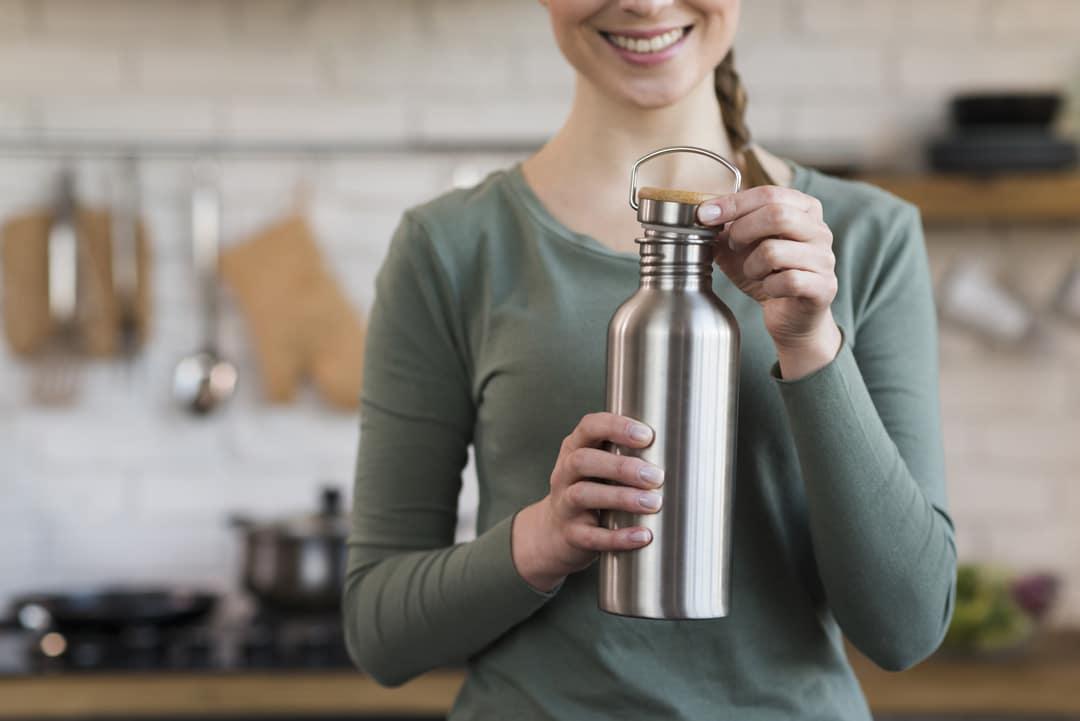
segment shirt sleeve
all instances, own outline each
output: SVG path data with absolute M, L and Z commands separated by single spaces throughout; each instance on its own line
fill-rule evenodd
M 461 663 L 537 610 L 551 595 L 534 590 L 516 571 L 511 556 L 511 515 L 468 543 L 453 545 L 458 495 L 475 416 L 457 294 L 451 275 L 442 271 L 434 247 L 420 223 L 407 214 L 398 228 L 376 280 L 376 295 L 368 326 L 358 454 L 355 474 L 352 524 L 343 597 L 344 626 L 349 653 L 356 665 L 384 685 L 397 685 L 422 672 L 443 665 Z
M 846 636 L 863 653 L 886 670 L 902 670 L 924 659 L 938 647 L 950 620 L 954 601 L 956 560 L 953 526 L 946 509 L 943 450 L 938 395 L 937 325 L 921 223 L 917 209 L 905 204 L 891 226 L 880 263 L 874 266 L 870 297 L 833 362 L 809 376 L 790 382 L 780 380 L 774 367 L 796 448 L 805 485 L 811 538 L 828 604 Z

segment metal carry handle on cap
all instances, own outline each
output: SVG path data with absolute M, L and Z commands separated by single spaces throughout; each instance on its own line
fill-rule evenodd
M 630 205 L 635 211 L 639 209 L 637 179 L 639 166 L 652 159 L 660 156 L 679 152 L 683 152 L 700 155 L 710 158 L 725 166 L 734 176 L 734 192 L 738 192 L 741 185 L 741 173 L 735 165 L 725 158 L 709 150 L 693 146 L 669 146 L 651 152 L 639 158 L 633 165 L 630 181 L 630 194 L 629 199 Z

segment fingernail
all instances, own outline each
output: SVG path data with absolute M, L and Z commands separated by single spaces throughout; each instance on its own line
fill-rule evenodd
M 645 529 L 638 529 L 633 531 L 629 534 L 630 540 L 634 542 L 645 542 L 651 540 L 651 532 Z
M 639 470 L 639 477 L 644 481 L 653 485 L 659 485 L 663 482 L 664 474 L 663 470 L 655 466 L 649 465 L 643 465 Z
M 649 492 L 638 495 L 638 503 L 643 507 L 650 510 L 655 510 L 660 508 L 662 500 L 660 493 Z
M 635 441 L 644 441 L 649 440 L 652 436 L 652 430 L 647 426 L 635 423 L 630 426 L 629 433 L 631 439 Z
M 698 217 L 701 222 L 708 223 L 715 221 L 720 218 L 722 211 L 718 206 L 710 204 L 703 204 L 698 206 Z

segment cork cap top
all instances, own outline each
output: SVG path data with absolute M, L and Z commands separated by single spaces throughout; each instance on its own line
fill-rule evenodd
M 719 197 L 720 193 L 711 193 L 652 187 L 647 186 L 639 188 L 638 193 L 639 200 L 647 199 L 657 201 L 675 202 L 696 205 L 709 199 Z

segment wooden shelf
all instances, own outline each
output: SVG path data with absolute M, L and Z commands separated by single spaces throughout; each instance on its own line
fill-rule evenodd
M 884 175 L 863 176 L 859 179 L 881 187 L 918 206 L 926 224 L 950 224 L 987 222 L 1004 223 L 1049 223 L 1080 222 L 1080 172 L 1018 174 L 984 177 L 953 175 L 894 176 Z

